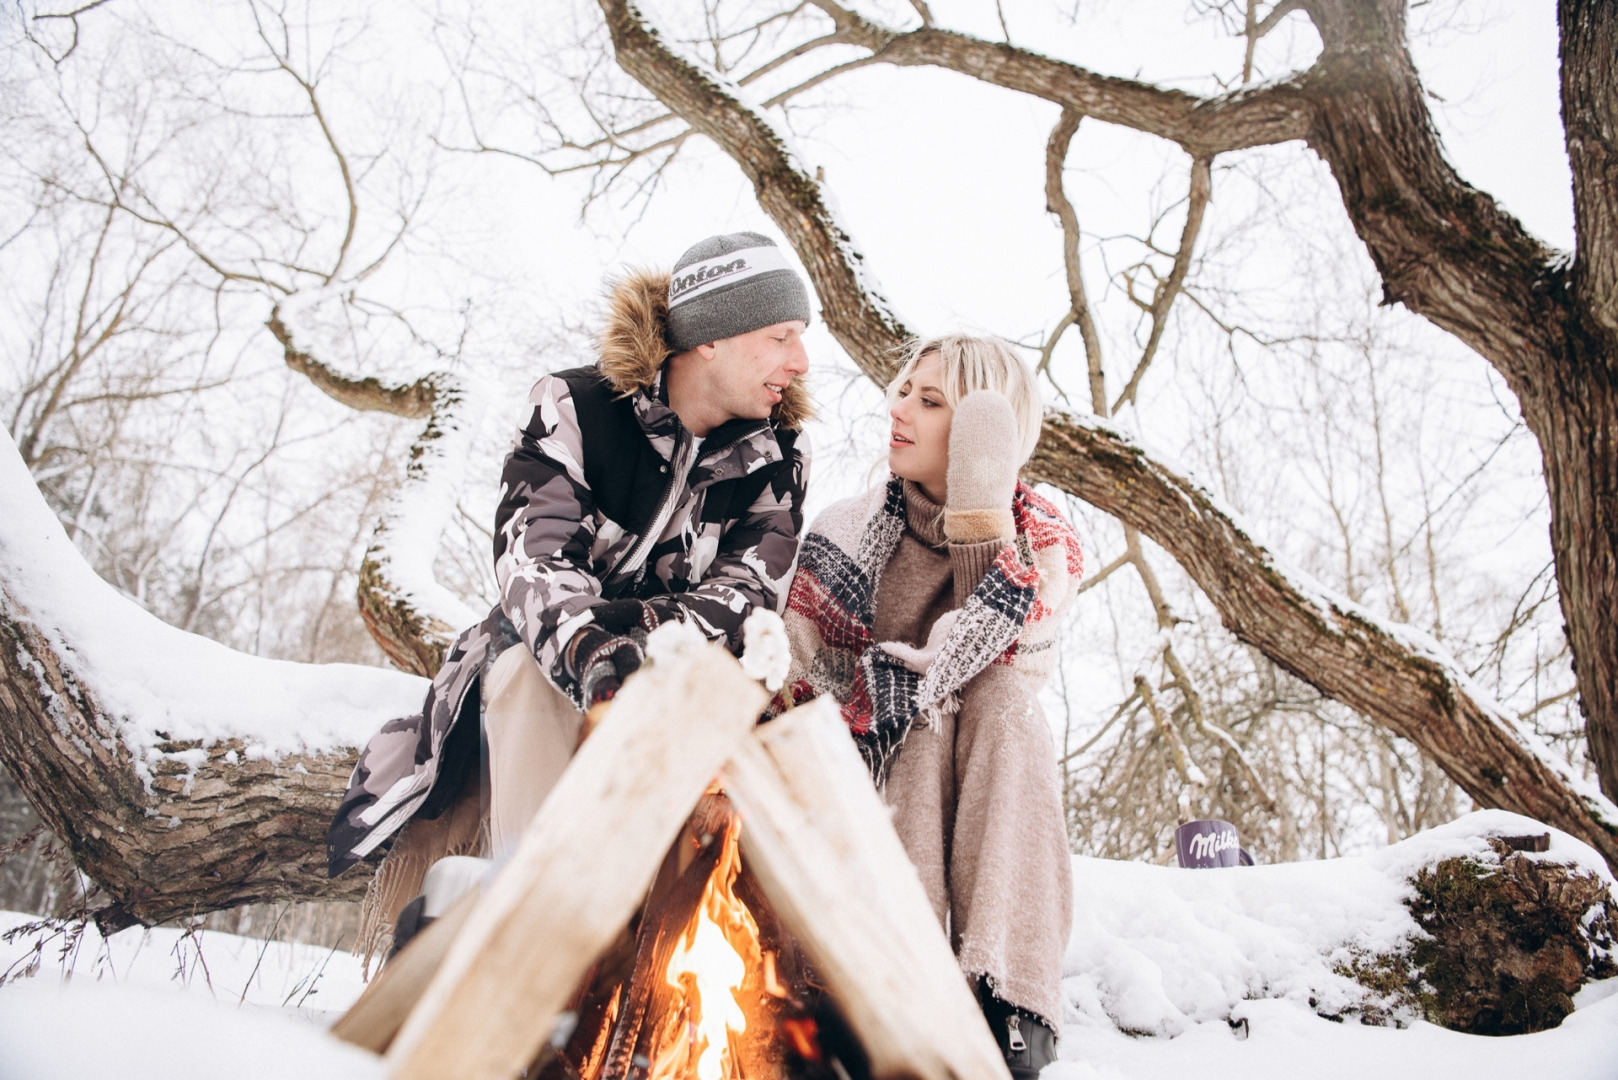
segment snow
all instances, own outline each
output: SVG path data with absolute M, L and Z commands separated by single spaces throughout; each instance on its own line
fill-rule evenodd
M 491 410 L 496 391 L 491 381 L 463 373 L 442 382 L 440 393 L 448 396 L 435 415 L 433 438 L 420 438 L 404 482 L 385 508 L 368 555 L 384 568 L 384 576 L 398 598 L 407 601 L 418 614 L 441 623 L 452 633 L 480 622 L 483 616 L 436 579 L 433 569 L 443 533 L 455 515 L 466 472 L 474 459 L 473 446 L 482 423 Z
M 60 656 L 66 674 L 92 693 L 129 748 L 145 781 L 158 758 L 171 757 L 195 765 L 195 751 L 166 755 L 156 748 L 159 742 L 200 740 L 204 745 L 239 738 L 249 760 L 360 746 L 386 719 L 418 711 L 425 694 L 426 680 L 394 671 L 347 664 L 312 665 L 254 657 L 165 624 L 98 577 L 81 556 L 42 497 L 8 436 L 0 443 L 0 581 L 4 581 L 6 618 L 32 623 Z
M 1336 1016 L 1377 1003 L 1362 986 L 1334 969 L 1357 955 L 1396 952 L 1421 932 L 1404 905 L 1415 870 L 1458 855 L 1495 859 L 1486 837 L 1551 833 L 1550 850 L 1528 858 L 1571 864 L 1613 883 L 1601 856 L 1584 843 L 1525 817 L 1501 811 L 1480 811 L 1368 855 L 1313 862 L 1196 871 L 1075 856 L 1074 861 L 1074 926 L 1064 965 L 1068 1026 L 1177 1038 L 1207 1023 L 1223 1026 L 1256 999 L 1280 1000 L 1307 1011 Z
M 761 608 L 754 610 L 743 624 L 744 651 L 741 660 L 741 666 L 747 675 L 763 683 L 766 689 L 773 693 L 783 685 L 791 663 L 790 644 L 783 620 L 772 610 Z
M 384 1075 L 378 1059 L 326 1035 L 324 1028 L 354 1001 L 361 988 L 359 958 L 307 945 L 273 943 L 209 931 L 190 936 L 180 929 L 129 929 L 103 941 L 91 926 L 65 963 L 48 943 L 39 976 L 0 987 L 0 1076 L 10 1080 L 77 1080 L 93 1076 L 115 1076 L 130 1080 L 216 1080 L 224 1075 L 242 1080 L 363 1080 Z M 0 973 L 27 950 L 27 938 L 10 946 L 0 945 Z M 31 920 L 29 916 L 0 911 L 0 932 Z
M 681 621 L 662 623 L 648 635 L 645 648 L 647 658 L 654 664 L 676 664 L 692 656 L 708 644 L 708 640 L 694 624 Z
M 1465 1077 L 1469 1080 L 1513 1080 L 1525 1076 L 1555 1077 L 1559 1080 L 1609 1080 L 1618 1073 L 1618 999 L 1611 998 L 1573 1013 L 1559 1028 L 1531 1035 L 1494 1038 L 1461 1034 L 1421 1022 L 1402 1030 L 1327 1021 L 1296 1002 L 1273 1000 L 1245 1002 L 1235 1018 L 1247 1022 L 1236 1030 L 1223 1021 L 1195 1025 L 1175 1039 L 1136 1039 L 1115 1030 L 1067 1026 L 1056 1063 L 1042 1073 L 1042 1080 L 1242 1080 L 1309 1078 L 1315 1080 L 1429 1080 L 1439 1077 Z
M 1402 904 L 1414 869 L 1457 855 L 1491 856 L 1486 837 L 1545 832 L 1547 827 L 1518 815 L 1485 810 L 1366 856 L 1307 863 L 1197 871 L 1075 857 L 1075 928 L 1065 963 L 1065 1014 L 1058 1060 L 1043 1080 L 1258 1080 L 1290 1077 L 1421 1080 L 1450 1075 L 1486 1080 L 1545 1074 L 1563 1080 L 1609 1080 L 1618 1074 L 1618 978 L 1588 985 L 1575 999 L 1576 1011 L 1555 1030 L 1496 1039 L 1455 1033 L 1418 1020 L 1401 1028 L 1332 1021 L 1316 1013 L 1358 1004 L 1366 992 L 1331 969 L 1354 948 L 1393 949 L 1418 931 Z M 51 1080 L 103 1075 L 145 1078 L 381 1076 L 377 1061 L 322 1033 L 360 993 L 360 960 L 346 953 L 209 932 L 191 936 L 179 929 L 126 930 L 103 942 L 91 927 L 65 961 L 49 946 L 37 977 L 0 988 L 0 1078 Z M 1552 829 L 1550 850 L 1529 858 L 1571 863 L 1613 880 L 1592 848 Z M 0 972 L 29 949 L 23 940 L 0 948 Z M 26 916 L 0 912 L 0 931 L 28 920 Z

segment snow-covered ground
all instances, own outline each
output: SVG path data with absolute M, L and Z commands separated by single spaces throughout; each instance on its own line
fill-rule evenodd
M 356 999 L 362 987 L 360 960 L 350 953 L 208 932 L 131 928 L 103 940 L 92 926 L 64 954 L 62 937 L 46 942 L 38 975 L 0 987 L 0 1077 L 4 1080 L 78 1080 L 98 1076 L 134 1080 L 366 1080 L 383 1075 L 376 1058 L 326 1035 L 325 1029 Z M 0 947 L 0 973 L 32 951 L 33 936 Z M 0 914 L 0 942 L 6 931 L 31 921 L 34 917 L 5 911 Z
M 1543 829 L 1516 815 L 1484 811 L 1365 857 L 1209 872 L 1075 858 L 1075 929 L 1066 961 L 1066 1012 L 1060 1061 L 1044 1080 L 1260 1080 L 1298 1077 L 1412 1080 L 1553 1077 L 1557 1080 L 1611 1080 L 1618 1075 L 1618 978 L 1587 986 L 1576 999 L 1577 1009 L 1558 1029 L 1499 1039 L 1464 1035 L 1418 1021 L 1400 1029 L 1325 1020 L 1310 1007 L 1351 1009 L 1361 991 L 1332 968 L 1351 948 L 1390 949 L 1416 930 L 1401 902 L 1405 879 L 1416 867 L 1458 854 L 1489 852 L 1482 838 Z M 108 1074 L 131 1080 L 295 1077 L 305 1080 L 381 1077 L 376 1060 L 327 1036 L 323 1030 L 360 993 L 360 962 L 350 954 L 213 933 L 131 929 L 104 941 L 91 928 L 65 957 L 57 941 L 47 945 L 38 976 L 0 988 L 0 1079 L 65 1080 Z M 1551 850 L 1537 858 L 1577 864 L 1612 880 L 1592 850 L 1554 831 Z M 24 938 L 0 949 L 0 971 L 29 950 Z M 27 916 L 0 913 L 0 933 L 27 920 Z

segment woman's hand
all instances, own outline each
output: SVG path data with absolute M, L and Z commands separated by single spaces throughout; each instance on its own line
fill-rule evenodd
M 1016 533 L 1011 511 L 1018 473 L 1019 440 L 1015 414 L 1006 396 L 991 390 L 978 390 L 967 395 L 955 407 L 948 443 L 947 496 L 944 527 L 946 538 L 953 543 L 970 544 L 1009 539 Z

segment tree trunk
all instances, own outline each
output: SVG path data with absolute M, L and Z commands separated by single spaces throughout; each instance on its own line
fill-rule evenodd
M 1425 92 L 1405 45 L 1405 8 L 1395 0 L 1320 2 L 1313 13 L 1327 45 L 1317 66 L 1316 121 L 1307 141 L 1333 171 L 1352 222 L 1383 278 L 1386 303 L 1399 302 L 1461 339 L 1499 370 L 1518 399 L 1527 425 L 1540 444 L 1552 515 L 1551 534 L 1559 591 L 1593 761 L 1608 798 L 1618 798 L 1618 313 L 1614 266 L 1618 264 L 1618 78 L 1618 13 L 1610 3 L 1562 3 L 1563 115 L 1573 173 L 1578 256 L 1571 262 L 1533 237 L 1488 196 L 1465 184 L 1445 159 L 1425 103 Z
M 47 826 L 67 844 L 77 865 L 106 896 L 105 904 L 93 897 L 91 914 L 104 934 L 138 922 L 157 923 L 250 903 L 291 899 L 360 900 L 368 883 L 365 874 L 349 874 L 332 882 L 325 875 L 325 833 L 354 761 L 353 750 L 248 761 L 239 742 L 166 744 L 159 747 L 165 754 L 202 750 L 207 758 L 192 771 L 170 757 L 156 763 L 149 792 L 141 783 L 123 735 L 100 707 L 95 689 L 78 681 L 0 581 L 0 629 L 6 642 L 0 657 L 0 757 Z

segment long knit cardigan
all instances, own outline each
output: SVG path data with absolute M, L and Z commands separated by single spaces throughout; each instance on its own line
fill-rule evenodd
M 876 781 L 882 785 L 910 727 L 958 709 L 960 688 L 991 664 L 1008 665 L 1042 685 L 1056 665 L 1059 615 L 1078 590 L 1084 561 L 1076 534 L 1057 509 L 1025 484 L 1018 483 L 1012 505 L 1016 535 L 1001 551 L 959 611 L 929 665 L 919 671 L 903 657 L 915 650 L 885 647 L 872 634 L 879 580 L 906 527 L 903 480 L 892 476 L 885 485 L 833 505 L 816 518 L 803 539 L 785 616 L 793 657 L 787 681 L 771 706 L 774 713 L 828 692 L 833 695 Z

